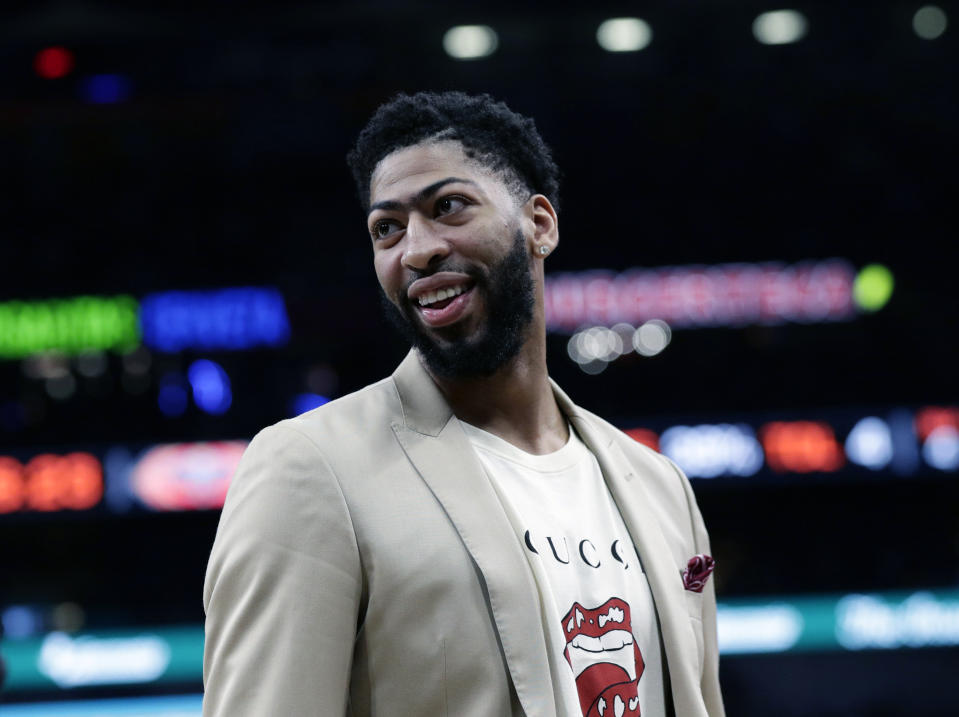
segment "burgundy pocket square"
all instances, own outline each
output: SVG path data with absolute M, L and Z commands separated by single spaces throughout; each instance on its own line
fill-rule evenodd
M 698 554 L 689 559 L 687 566 L 682 574 L 683 582 L 685 589 L 695 592 L 701 593 L 709 577 L 713 571 L 715 566 L 715 561 L 711 556 L 703 554 Z

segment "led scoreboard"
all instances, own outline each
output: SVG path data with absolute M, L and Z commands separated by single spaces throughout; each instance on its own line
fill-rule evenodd
M 69 509 L 76 510 L 86 510 L 98 504 L 103 497 L 104 489 L 102 465 L 96 457 L 87 452 L 77 452 L 64 455 L 57 455 L 48 453 L 37 455 L 24 464 L 11 456 L 0 456 L 0 513 L 10 513 L 25 510 L 47 512 Z

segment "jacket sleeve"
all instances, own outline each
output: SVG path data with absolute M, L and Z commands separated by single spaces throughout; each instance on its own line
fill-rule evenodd
M 342 715 L 347 713 L 351 663 L 362 587 L 359 553 L 345 500 L 331 468 L 315 445 L 300 431 L 284 422 L 260 432 L 245 452 L 228 492 L 207 570 L 203 596 L 206 615 L 203 717 L 241 717 L 245 715 Z
M 725 713 L 719 681 L 719 655 L 717 629 L 715 583 L 714 579 L 709 579 L 703 590 L 703 607 L 702 612 L 704 661 L 701 688 L 707 712 L 710 717 L 724 717 Z M 679 467 L 670 462 L 681 477 L 689 506 L 696 553 L 712 555 L 707 530 L 689 481 Z M 717 562 L 717 570 L 722 568 Z

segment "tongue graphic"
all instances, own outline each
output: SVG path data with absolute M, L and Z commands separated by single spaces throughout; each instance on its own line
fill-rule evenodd
M 596 704 L 599 697 L 612 686 L 631 682 L 629 676 L 623 668 L 610 663 L 603 662 L 594 664 L 583 671 L 576 679 L 577 689 L 580 697 L 581 707 L 583 715 L 592 715 L 597 713 Z M 594 708 L 590 712 L 590 707 Z

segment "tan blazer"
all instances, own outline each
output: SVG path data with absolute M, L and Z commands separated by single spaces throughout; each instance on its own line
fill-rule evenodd
M 330 715 L 477 716 L 521 715 L 547 717 L 555 714 L 541 610 L 530 566 L 482 466 L 441 392 L 411 352 L 391 377 L 258 434 L 245 453 L 229 491 L 208 566 L 204 592 L 206 619 L 204 716 L 210 717 Z M 658 615 L 675 713 L 680 716 L 722 715 L 712 580 L 701 594 L 684 590 L 681 573 L 691 555 L 709 552 L 708 537 L 687 480 L 672 463 L 571 402 L 555 385 L 556 401 L 597 458 L 646 571 Z

